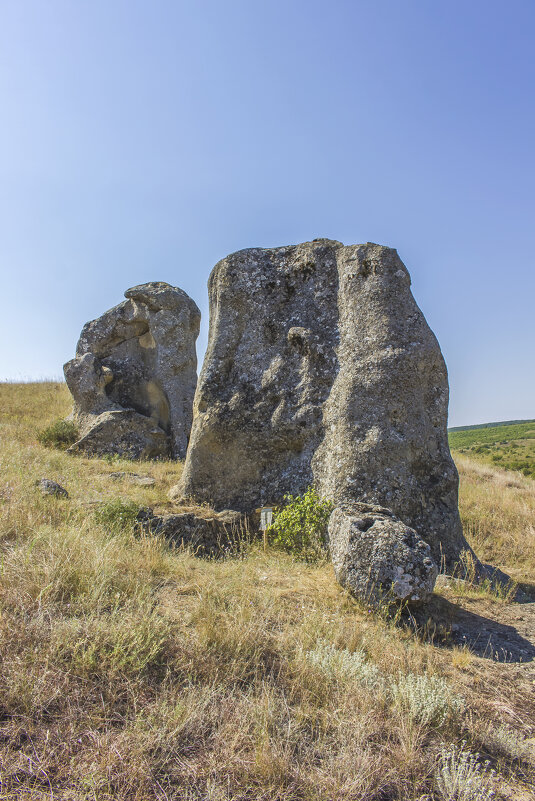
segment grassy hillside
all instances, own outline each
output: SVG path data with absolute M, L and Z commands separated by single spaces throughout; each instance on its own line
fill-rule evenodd
M 141 801 L 149 800 L 279 801 L 436 801 L 491 798 L 534 799 L 535 676 L 529 659 L 483 655 L 452 629 L 453 620 L 471 620 L 473 628 L 517 614 L 515 605 L 455 582 L 441 584 L 430 606 L 418 614 L 419 630 L 409 618 L 376 614 L 349 597 L 335 582 L 330 564 L 304 565 L 281 552 L 249 546 L 240 557 L 211 562 L 171 548 L 162 540 L 136 534 L 127 516 L 101 515 L 122 497 L 123 503 L 168 508 L 167 491 L 178 479 L 182 466 L 171 462 L 132 463 L 74 457 L 38 444 L 38 430 L 69 411 L 69 398 L 63 384 L 0 385 L 0 800 Z M 461 507 L 469 538 L 482 556 L 513 572 L 517 579 L 535 584 L 535 482 L 460 455 Z M 34 483 L 43 476 L 60 482 L 71 494 L 67 500 L 41 496 Z M 109 476 L 111 471 L 132 470 L 155 477 L 154 487 L 135 486 Z M 453 795 L 453 781 L 458 780 L 465 795 Z
M 468 429 L 449 431 L 450 448 L 490 464 L 494 463 L 504 469 L 516 471 L 535 479 L 535 421 L 521 423 L 488 427 L 476 427 Z

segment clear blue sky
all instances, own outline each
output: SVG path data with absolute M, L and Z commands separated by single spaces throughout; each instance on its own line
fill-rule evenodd
M 199 303 L 204 319 L 198 351 L 204 352 L 207 324 L 207 277 L 215 262 L 232 251 L 251 246 L 277 246 L 326 236 L 350 243 L 372 241 L 396 247 L 412 275 L 414 294 L 440 341 L 451 375 L 450 425 L 535 416 L 535 264 L 535 2 L 518 0 L 322 0 L 0 0 L 0 264 L 2 284 L 0 379 L 60 376 L 63 362 L 72 357 L 81 326 L 121 300 L 125 288 L 150 280 L 164 280 L 183 288 Z

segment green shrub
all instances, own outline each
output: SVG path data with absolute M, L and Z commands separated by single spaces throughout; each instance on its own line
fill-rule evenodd
M 273 544 L 308 562 L 318 561 L 326 555 L 326 536 L 328 520 L 333 507 L 332 502 L 319 497 L 317 493 L 313 488 L 309 488 L 302 496 L 293 496 L 289 494 L 285 496 L 286 505 L 277 513 L 274 521 L 268 530 L 268 534 L 271 538 Z
M 70 421 L 59 419 L 38 433 L 37 438 L 40 443 L 47 447 L 55 447 L 63 450 L 67 448 L 79 439 L 79 431 L 76 425 Z
M 95 518 L 98 523 L 110 529 L 119 530 L 133 527 L 140 510 L 139 506 L 131 500 L 125 500 L 120 498 L 116 498 L 101 505 L 95 512 Z

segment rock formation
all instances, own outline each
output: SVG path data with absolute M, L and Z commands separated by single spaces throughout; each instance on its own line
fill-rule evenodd
M 354 503 L 347 510 L 337 507 L 330 516 L 328 531 L 329 539 L 329 549 L 337 580 L 353 594 L 374 604 L 382 600 L 405 601 L 425 601 L 433 590 L 438 571 L 437 566 L 432 557 L 430 547 L 418 533 L 403 523 L 387 509 L 363 503 Z
M 224 510 L 218 513 L 208 509 L 186 509 L 177 514 L 163 515 L 155 515 L 150 508 L 143 508 L 138 515 L 138 525 L 142 530 L 164 538 L 174 545 L 190 547 L 198 557 L 218 557 L 239 550 L 241 543 L 246 542 L 249 536 L 249 518 L 233 510 Z
M 210 503 L 217 509 L 247 510 L 280 502 L 285 493 L 300 494 L 313 483 L 320 494 L 341 506 L 362 501 L 386 507 L 428 543 L 436 562 L 454 563 L 465 544 L 457 507 L 458 476 L 449 451 L 446 428 L 448 397 L 447 372 L 439 347 L 410 291 L 410 276 L 395 250 L 370 243 L 350 246 L 326 239 L 293 246 L 273 249 L 249 249 L 232 254 L 217 264 L 209 279 L 210 317 L 209 343 L 194 402 L 194 421 L 183 476 L 171 496 Z
M 153 458 L 161 456 L 185 457 L 192 421 L 192 405 L 196 382 L 196 361 L 195 342 L 199 331 L 200 313 L 195 303 L 180 289 L 163 282 L 151 282 L 125 291 L 126 300 L 84 326 L 76 349 L 76 358 L 66 363 L 64 369 L 66 381 L 74 399 L 73 419 L 81 429 L 81 438 L 69 449 L 96 455 L 115 453 L 133 458 Z

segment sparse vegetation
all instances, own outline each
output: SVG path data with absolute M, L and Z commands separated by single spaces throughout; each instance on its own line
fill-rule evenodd
M 133 529 L 137 517 L 140 510 L 139 505 L 129 499 L 115 498 L 98 507 L 95 511 L 95 519 L 97 523 L 111 530 L 129 529 Z
M 463 747 L 458 747 L 454 745 L 442 750 L 437 771 L 437 788 L 443 801 L 489 801 L 496 797 L 492 786 L 493 784 L 494 771 L 489 768 L 489 763 L 481 763 L 475 755 Z
M 480 559 L 503 569 L 518 582 L 535 580 L 535 484 L 533 480 L 481 462 L 464 454 L 454 453 L 461 478 L 459 501 L 461 517 L 464 529 L 470 544 Z
M 399 674 L 396 681 L 392 683 L 390 691 L 395 705 L 409 716 L 411 720 L 427 725 L 442 726 L 448 721 L 459 719 L 464 708 L 464 699 L 452 690 L 448 683 L 443 677 L 423 675 L 416 675 L 412 673 Z
M 365 653 L 360 649 L 351 653 L 348 649 L 338 649 L 332 643 L 322 640 L 312 649 L 304 653 L 304 657 L 308 663 L 316 668 L 327 678 L 343 682 L 356 682 L 369 687 L 379 687 L 384 685 L 384 680 L 376 665 L 367 660 Z
M 478 575 L 476 559 L 468 549 L 461 552 L 460 558 L 452 574 L 456 595 L 478 596 L 489 597 L 506 603 L 512 601 L 516 594 L 518 587 L 517 583 L 512 580 L 504 582 L 492 577 L 482 577 Z
M 163 510 L 168 506 L 167 491 L 180 477 L 181 465 L 163 461 L 145 463 L 142 470 L 157 479 L 154 487 L 144 487 L 109 477 L 109 471 L 132 469 L 122 460 L 116 465 L 43 447 L 37 440 L 38 428 L 69 412 L 68 392 L 61 384 L 0 385 L 1 466 L 0 493 L 0 801 L 284 801 L 431 801 L 487 798 L 491 785 L 498 798 L 532 798 L 535 765 L 528 759 L 535 711 L 529 665 L 502 665 L 447 644 L 443 647 L 352 600 L 335 582 L 329 562 L 301 562 L 281 549 L 264 550 L 252 544 L 239 559 L 201 560 L 186 550 L 171 550 L 163 539 L 133 532 L 129 515 L 141 505 Z M 535 551 L 533 543 L 534 482 L 461 456 L 461 497 L 463 517 L 474 549 L 526 583 L 535 579 Z M 453 586 L 447 598 L 482 615 L 506 606 L 502 600 L 458 596 Z M 69 500 L 62 504 L 40 494 L 33 483 L 43 475 L 58 481 L 69 490 Z M 493 777 L 476 754 L 485 752 L 495 760 Z M 112 510 L 109 521 L 98 520 L 99 513 Z

